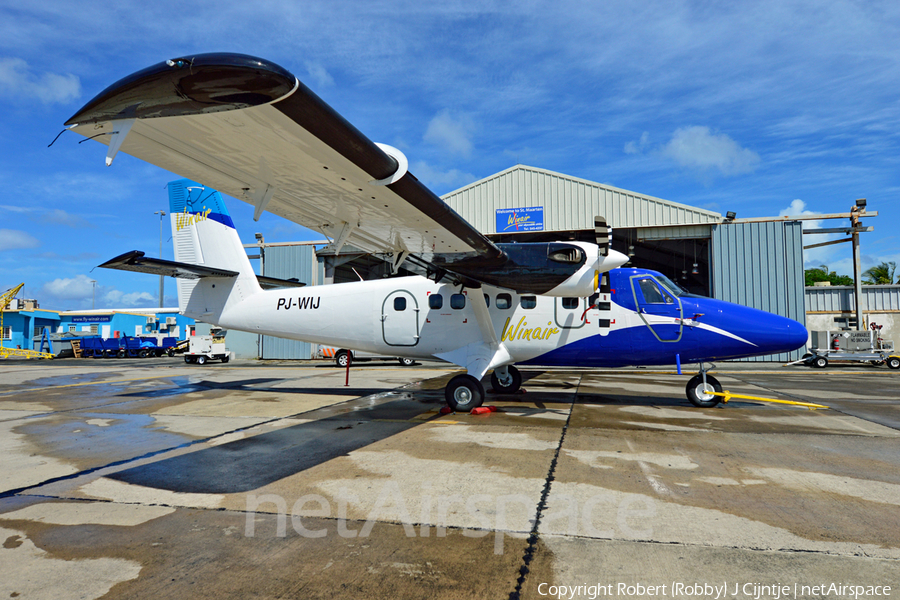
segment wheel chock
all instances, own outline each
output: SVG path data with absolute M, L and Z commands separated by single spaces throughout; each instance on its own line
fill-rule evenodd
M 451 414 L 454 410 L 448 406 L 443 406 L 439 411 L 441 415 Z
M 471 415 L 475 415 L 488 414 L 492 412 L 488 407 L 482 406 L 481 407 L 477 407 L 472 409 L 470 412 Z

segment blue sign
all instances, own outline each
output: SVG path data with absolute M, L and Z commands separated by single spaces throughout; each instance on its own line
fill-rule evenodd
M 496 233 L 509 233 L 535 231 L 543 231 L 544 227 L 544 207 L 541 206 L 537 207 L 529 207 L 513 209 L 496 209 Z
M 71 317 L 71 323 L 107 323 L 111 321 L 111 315 L 99 315 L 95 316 L 75 316 Z

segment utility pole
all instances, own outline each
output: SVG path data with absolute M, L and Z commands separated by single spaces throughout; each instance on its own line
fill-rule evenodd
M 160 274 L 159 279 L 159 308 L 164 308 L 164 284 L 165 276 Z M 159 258 L 162 259 L 162 228 L 163 218 L 166 214 L 166 211 L 157 211 L 153 213 L 160 215 L 160 225 L 159 248 Z
M 859 236 L 859 218 L 865 215 L 866 199 L 857 199 L 855 205 L 851 208 L 850 215 L 852 234 L 853 266 L 854 272 L 854 292 L 855 310 L 857 325 L 857 331 L 861 331 L 865 329 L 863 321 L 861 271 Z
M 265 243 L 263 234 L 256 232 L 255 237 L 259 248 L 259 252 L 258 256 L 260 260 L 260 276 L 265 276 Z M 264 354 L 264 336 L 259 333 L 257 342 L 258 346 L 258 358 L 263 358 Z

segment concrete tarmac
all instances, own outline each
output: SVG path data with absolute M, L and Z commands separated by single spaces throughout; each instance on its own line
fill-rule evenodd
M 696 409 L 683 397 L 687 375 L 645 369 L 595 370 L 523 369 L 525 394 L 488 396 L 499 411 L 487 415 L 441 414 L 443 386 L 456 370 L 437 362 L 406 368 L 388 362 L 355 364 L 345 387 L 345 372 L 325 363 L 239 361 L 201 366 L 163 359 L 0 361 L 0 598 L 556 598 L 900 598 L 900 374 L 882 367 L 852 366 L 822 370 L 755 363 L 722 365 L 715 374 L 729 392 L 826 404 L 829 411 L 737 400 L 716 408 Z

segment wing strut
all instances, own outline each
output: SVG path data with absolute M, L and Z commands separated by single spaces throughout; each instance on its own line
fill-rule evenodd
M 498 338 L 491 319 L 483 292 L 481 288 L 470 288 L 471 293 L 467 297 L 472 304 L 482 336 L 482 340 L 474 342 L 450 352 L 434 355 L 439 358 L 466 368 L 468 374 L 480 380 L 488 370 L 514 362 L 505 346 Z
M 137 119 L 132 118 L 113 122 L 116 126 L 116 130 L 111 133 L 111 140 L 109 144 L 106 160 L 106 166 L 111 166 L 114 159 L 126 137 Z

